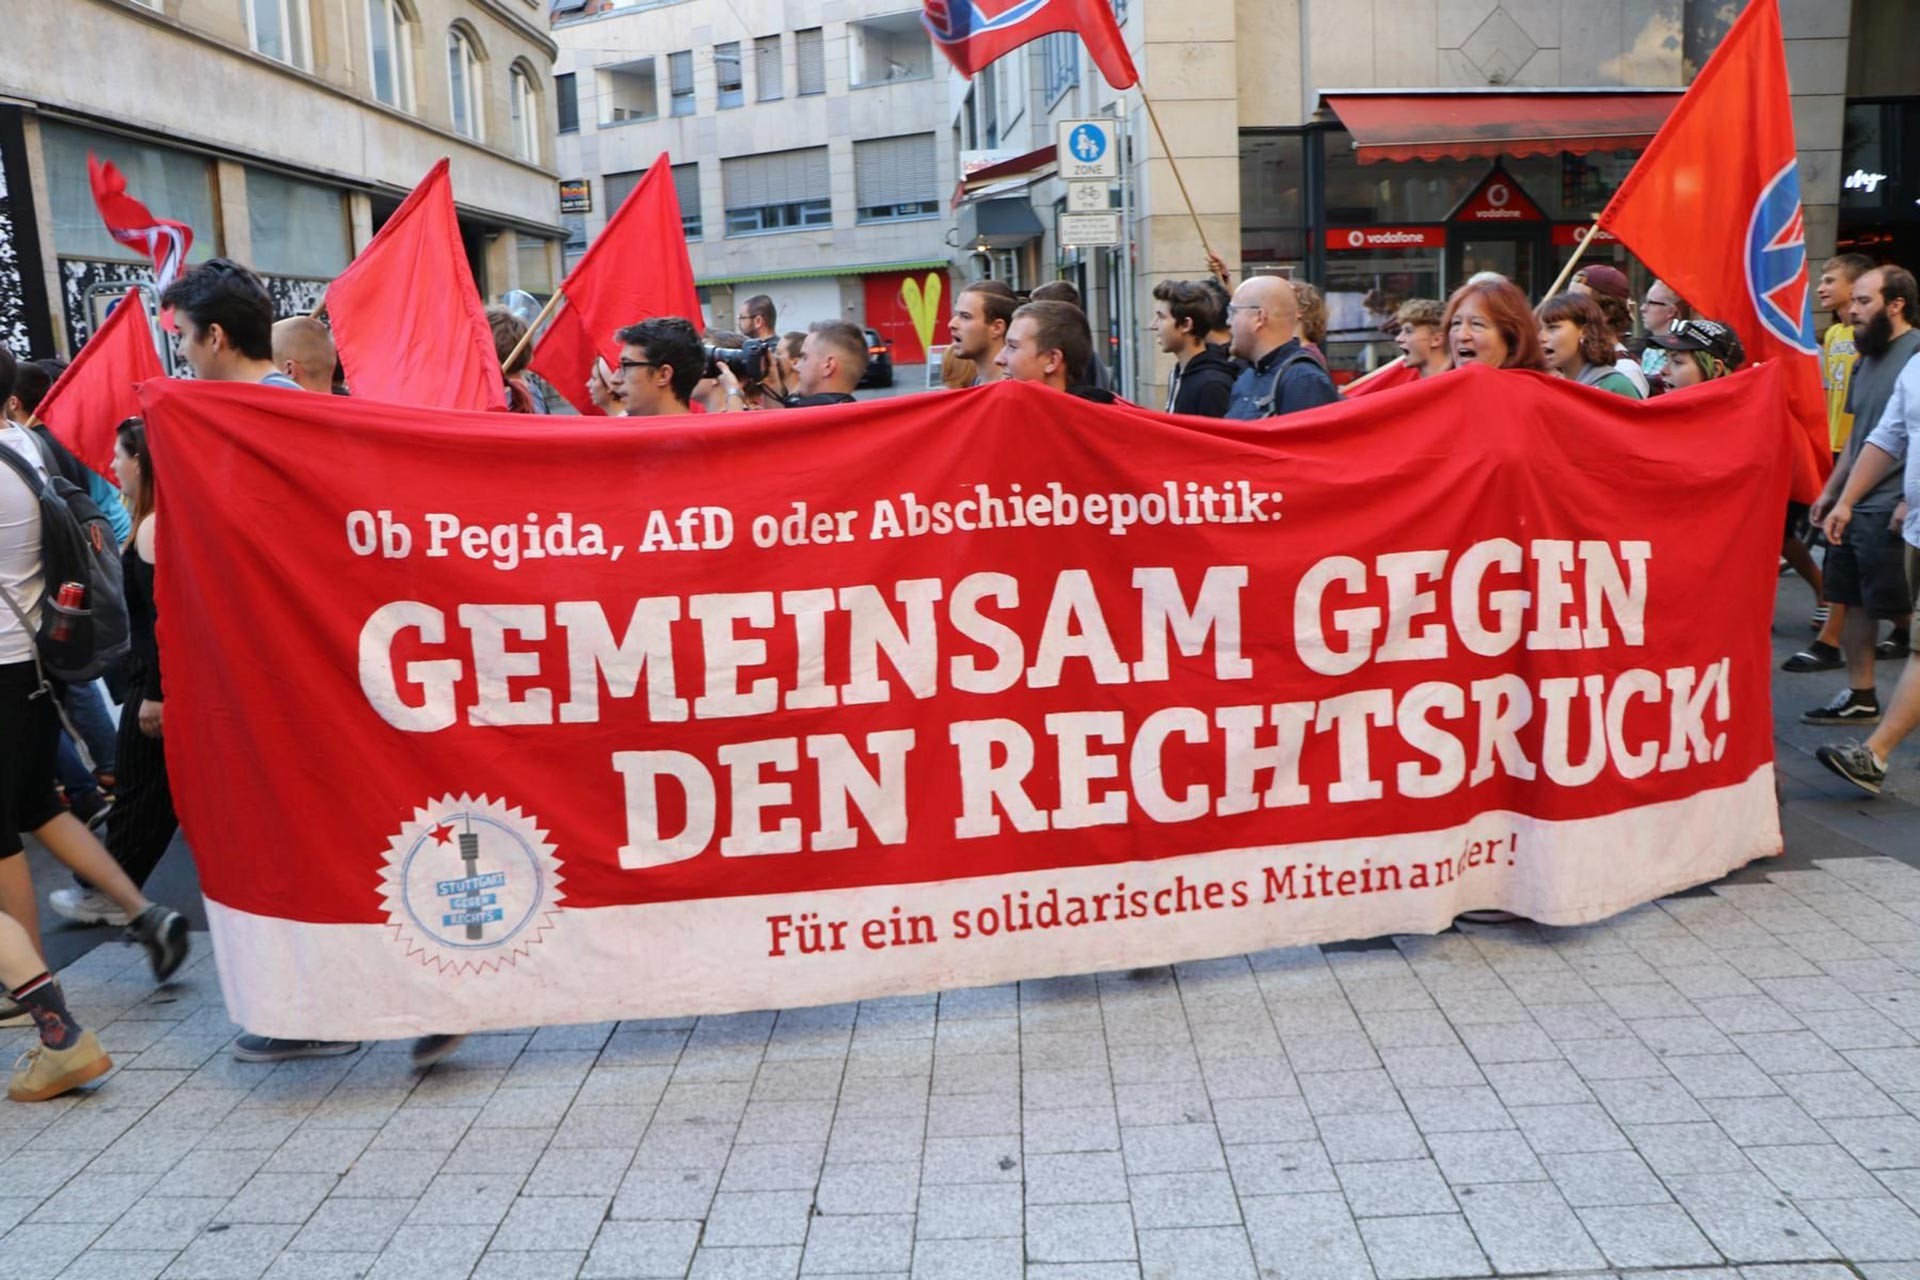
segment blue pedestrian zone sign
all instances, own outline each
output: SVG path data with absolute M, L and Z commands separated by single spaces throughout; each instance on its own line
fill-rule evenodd
M 1056 137 L 1059 176 L 1067 181 L 1097 179 L 1112 180 L 1120 177 L 1119 149 L 1116 145 L 1117 121 L 1089 119 L 1060 121 Z
M 1105 154 L 1108 144 L 1105 131 L 1088 124 L 1081 124 L 1074 128 L 1070 136 L 1070 150 L 1074 158 L 1084 163 L 1097 163 Z

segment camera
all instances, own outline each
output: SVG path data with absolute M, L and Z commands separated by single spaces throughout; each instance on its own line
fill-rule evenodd
M 716 378 L 723 364 L 743 386 L 755 386 L 764 381 L 770 371 L 772 354 L 778 338 L 745 339 L 744 346 L 737 348 L 721 347 L 710 344 L 704 346 L 707 361 L 703 377 Z

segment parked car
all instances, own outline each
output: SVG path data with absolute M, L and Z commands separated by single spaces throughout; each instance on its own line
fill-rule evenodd
M 869 346 L 867 369 L 857 386 L 864 388 L 873 387 L 891 387 L 894 382 L 894 371 L 892 357 L 892 344 L 886 340 L 873 328 L 864 329 Z

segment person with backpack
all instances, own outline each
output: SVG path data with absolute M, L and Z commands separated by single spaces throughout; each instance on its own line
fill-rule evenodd
M 1334 403 L 1340 398 L 1326 370 L 1297 337 L 1298 303 L 1294 290 L 1285 279 L 1273 276 L 1253 276 L 1241 282 L 1228 309 L 1232 354 L 1249 364 L 1236 379 L 1225 418 L 1250 420 L 1287 414 Z
M 30 832 L 64 864 L 104 892 L 125 912 L 131 936 L 146 949 L 156 980 L 166 981 L 185 959 L 189 948 L 187 922 L 178 912 L 149 901 L 92 833 L 59 803 L 54 786 L 56 748 L 61 723 L 49 679 L 89 680 L 126 650 L 127 638 L 117 552 L 106 520 L 84 493 L 55 473 L 34 435 L 10 423 L 0 426 L 0 727 L 0 887 L 0 911 L 20 924 L 31 941 L 39 937 L 38 907 L 20 833 Z M 32 1011 L 19 996 L 0 998 L 0 1026 L 26 1025 Z M 15 365 L 10 357 L 0 361 L 0 393 L 10 394 Z

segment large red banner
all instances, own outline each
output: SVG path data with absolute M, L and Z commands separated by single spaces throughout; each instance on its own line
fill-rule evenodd
M 143 387 L 161 491 L 160 630 L 169 689 L 169 772 L 202 875 L 230 1006 L 243 1026 L 267 1034 L 356 1037 L 805 1004 L 1443 927 L 1464 909 L 1503 908 L 1546 923 L 1589 922 L 1777 851 L 1766 636 L 1789 463 L 1780 372 L 1772 364 L 1642 405 L 1534 374 L 1471 369 L 1273 423 L 1209 422 L 1105 406 L 1016 383 L 833 409 L 656 423 L 431 411 L 227 384 L 153 381 Z

